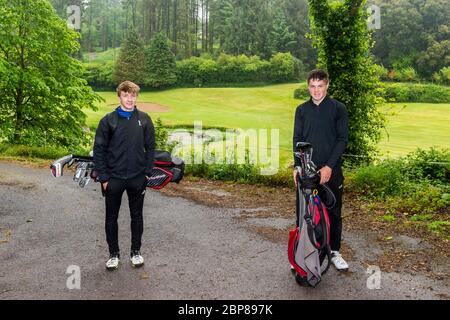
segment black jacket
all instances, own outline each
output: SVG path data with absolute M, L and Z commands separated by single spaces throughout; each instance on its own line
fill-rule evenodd
M 293 147 L 295 152 L 296 143 L 301 141 L 311 143 L 313 147 L 312 161 L 319 167 L 328 166 L 332 169 L 341 164 L 341 157 L 346 148 L 348 141 L 348 113 L 345 105 L 336 100 L 332 99 L 327 96 L 318 106 L 313 103 L 311 99 L 297 107 L 295 115 L 293 142 Z M 299 165 L 299 159 L 294 157 L 296 166 Z
M 95 167 L 99 174 L 99 181 L 103 182 L 107 181 L 111 178 L 130 179 L 142 174 L 150 175 L 153 165 L 155 145 L 155 133 L 154 126 L 150 117 L 145 113 L 140 111 L 135 108 L 130 119 L 120 117 L 115 110 L 101 119 L 96 132 L 94 146 L 94 157 Z

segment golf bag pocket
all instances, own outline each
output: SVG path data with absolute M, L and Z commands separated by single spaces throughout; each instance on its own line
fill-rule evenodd
M 173 174 L 169 171 L 165 169 L 158 167 L 154 167 L 152 171 L 152 173 L 147 179 L 146 186 L 150 188 L 157 189 L 161 189 L 165 186 L 172 180 L 173 176 Z
M 167 185 L 169 182 L 173 182 L 178 183 L 182 180 L 184 173 L 185 165 L 182 159 L 171 155 L 168 151 L 156 151 L 155 153 L 154 166 L 151 174 L 147 180 L 147 187 L 155 189 L 160 189 Z

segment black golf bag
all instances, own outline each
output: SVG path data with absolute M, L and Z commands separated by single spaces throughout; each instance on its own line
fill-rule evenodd
M 172 156 L 169 152 L 156 150 L 155 153 L 153 170 L 147 181 L 147 187 L 154 189 L 160 189 L 166 186 L 170 182 L 179 183 L 183 178 L 185 166 L 184 161 L 180 158 Z M 89 156 L 67 155 L 53 162 L 50 167 L 52 175 L 56 177 L 62 176 L 66 165 L 69 167 L 76 163 L 76 171 L 74 175 L 73 180 L 78 183 L 81 188 L 87 185 L 90 180 L 98 181 L 98 173 L 95 169 L 95 165 L 93 156 Z

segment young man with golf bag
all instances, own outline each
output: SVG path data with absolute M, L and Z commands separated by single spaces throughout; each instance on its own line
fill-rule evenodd
M 322 70 L 314 70 L 309 73 L 307 80 L 308 87 L 311 98 L 296 108 L 293 140 L 294 152 L 298 142 L 307 142 L 312 144 L 313 148 L 312 160 L 319 170 L 320 176 L 320 184 L 327 184 L 334 194 L 336 199 L 336 203 L 334 207 L 329 210 L 330 230 L 331 261 L 338 270 L 343 271 L 348 270 L 348 265 L 339 252 L 341 244 L 342 222 L 341 216 L 343 185 L 344 179 L 341 166 L 342 162 L 341 158 L 348 141 L 348 114 L 345 105 L 333 99 L 328 96 L 329 78 L 327 73 Z M 294 169 L 294 180 L 297 184 L 297 173 Z M 299 159 L 295 157 L 295 166 L 299 165 Z
M 140 89 L 139 86 L 129 81 L 125 81 L 116 88 L 120 104 L 115 110 L 101 119 L 96 132 L 94 146 L 94 162 L 102 188 L 102 192 L 105 197 L 106 213 L 105 223 L 106 239 L 108 244 L 110 256 L 106 264 L 107 270 L 114 270 L 118 268 L 120 259 L 120 251 L 118 241 L 118 218 L 123 192 L 127 191 L 131 220 L 131 248 L 130 259 L 133 267 L 139 267 L 144 264 L 144 260 L 140 252 L 143 229 L 143 204 L 146 188 L 147 176 L 151 176 L 155 149 L 155 132 L 151 118 L 145 113 L 138 110 L 135 104 Z

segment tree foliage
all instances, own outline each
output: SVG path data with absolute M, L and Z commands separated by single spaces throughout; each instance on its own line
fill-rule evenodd
M 176 76 L 176 70 L 175 57 L 169 47 L 167 38 L 163 34 L 159 33 L 153 38 L 146 52 L 146 57 L 147 73 L 145 83 L 150 86 L 158 88 L 171 85 L 175 83 L 177 79 Z
M 144 50 L 144 44 L 139 35 L 134 29 L 131 29 L 121 48 L 114 72 L 113 77 L 114 82 L 119 83 L 123 81 L 131 81 L 142 86 L 145 82 L 146 77 L 145 66 L 146 62 Z
M 81 10 L 81 47 L 83 52 L 96 52 L 118 47 L 127 37 L 128 30 L 135 29 L 147 46 L 156 34 L 163 33 L 170 41 L 172 50 L 178 60 L 207 53 L 217 56 L 221 53 L 255 55 L 268 60 L 275 52 L 289 52 L 310 69 L 317 63 L 317 54 L 306 35 L 310 32 L 308 15 L 309 9 L 308 0 L 61 0 L 50 0 L 63 20 L 68 18 L 66 8 L 70 5 L 78 5 Z M 377 63 L 389 69 L 400 70 L 409 67 L 414 68 L 420 77 L 431 80 L 433 74 L 448 65 L 450 29 L 450 6 L 448 0 L 371 0 L 366 5 L 377 5 L 381 11 L 381 29 L 375 31 L 373 35 L 376 44 L 371 49 Z
M 421 76 L 430 79 L 433 73 L 450 64 L 450 5 L 448 0 L 374 0 L 370 2 L 380 7 L 381 17 L 381 29 L 374 33 L 375 44 L 373 51 L 377 62 L 389 68 L 402 69 L 408 67 L 412 67 L 418 71 Z
M 0 92 L 2 99 L 0 115 L 0 140 L 30 145 L 35 144 L 59 144 L 65 146 L 78 146 L 87 141 L 84 130 L 86 117 L 83 108 L 95 109 L 94 103 L 100 99 L 81 77 L 82 73 L 81 63 L 72 57 L 79 49 L 78 34 L 67 27 L 66 22 L 58 17 L 48 1 L 40 0 L 0 0 Z
M 295 38 L 295 32 L 291 32 L 282 8 L 278 8 L 274 14 L 274 19 L 272 35 L 274 40 L 274 52 L 288 52 L 297 42 Z
M 359 163 L 374 155 L 376 142 L 380 139 L 380 130 L 383 126 L 383 118 L 377 109 L 377 103 L 381 102 L 375 92 L 379 84 L 369 51 L 371 44 L 371 38 L 367 28 L 366 15 L 363 9 L 364 0 L 327 1 L 317 0 L 309 0 L 312 31 L 313 44 L 318 50 L 319 67 L 327 69 L 330 75 L 330 92 L 332 96 L 346 105 L 349 113 L 349 142 L 346 153 L 358 157 L 348 157 L 351 163 Z

